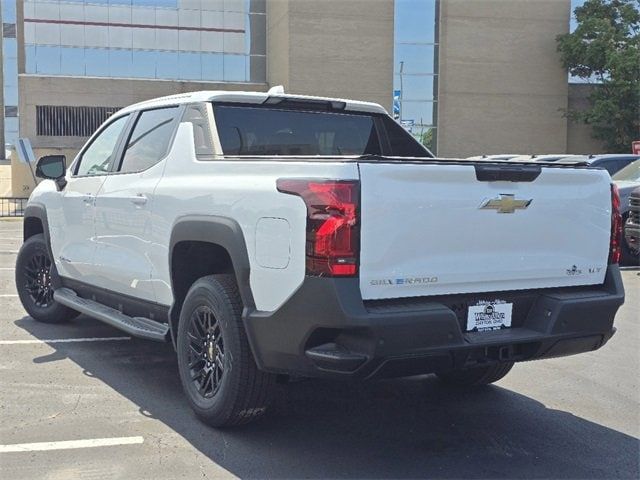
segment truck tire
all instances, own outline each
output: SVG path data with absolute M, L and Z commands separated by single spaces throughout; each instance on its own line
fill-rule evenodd
M 276 376 L 259 370 L 253 357 L 245 332 L 241 315 L 243 307 L 234 275 L 212 275 L 198 279 L 188 291 L 180 315 L 177 340 L 178 368 L 183 388 L 192 407 L 198 417 L 211 426 L 224 427 L 245 424 L 256 419 L 265 413 L 271 401 Z
M 513 361 L 505 363 L 500 363 L 487 366 L 456 370 L 437 374 L 438 378 L 445 384 L 454 386 L 473 387 L 487 385 L 495 382 L 507 375 L 514 365 Z
M 19 298 L 24 308 L 31 317 L 40 322 L 54 324 L 66 322 L 78 316 L 78 312 L 56 302 L 53 298 L 53 289 L 51 283 L 51 274 L 55 267 L 51 260 L 43 234 L 37 234 L 27 239 L 21 247 L 17 257 L 15 273 L 15 280 Z

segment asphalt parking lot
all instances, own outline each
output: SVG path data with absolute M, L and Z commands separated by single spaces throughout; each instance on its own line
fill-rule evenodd
M 431 377 L 353 384 L 307 381 L 281 386 L 274 409 L 263 421 L 241 428 L 217 431 L 200 423 L 192 414 L 182 394 L 172 346 L 132 339 L 110 327 L 83 316 L 64 326 L 40 324 L 28 317 L 19 303 L 13 280 L 16 253 L 21 243 L 21 222 L 0 220 L 0 479 L 113 479 L 280 478 L 640 478 L 640 278 L 638 270 L 623 271 L 627 300 L 617 317 L 618 334 L 601 350 L 579 356 L 518 364 L 499 384 L 471 393 L 444 389 Z

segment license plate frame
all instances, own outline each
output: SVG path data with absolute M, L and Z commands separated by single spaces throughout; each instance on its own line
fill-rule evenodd
M 469 305 L 468 308 L 465 328 L 466 332 L 486 332 L 511 328 L 513 316 L 513 302 L 507 302 L 503 300 L 495 299 L 497 300 L 480 300 L 474 305 Z

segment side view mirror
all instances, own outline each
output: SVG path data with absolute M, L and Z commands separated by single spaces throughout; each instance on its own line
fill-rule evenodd
M 65 176 L 66 168 L 66 157 L 63 155 L 51 155 L 40 158 L 36 167 L 36 176 L 39 178 L 54 180 L 60 191 L 66 184 Z

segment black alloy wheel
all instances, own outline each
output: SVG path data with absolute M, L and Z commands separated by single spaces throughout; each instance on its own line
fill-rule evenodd
M 276 376 L 260 370 L 257 366 L 246 333 L 242 317 L 243 305 L 235 277 L 228 274 L 215 274 L 200 278 L 191 285 L 182 304 L 177 328 L 176 345 L 180 378 L 185 393 L 190 405 L 200 419 L 214 427 L 227 427 L 249 423 L 263 415 L 271 402 Z
M 60 323 L 68 321 L 76 317 L 79 313 L 55 301 L 54 296 L 56 272 L 45 238 L 43 234 L 37 234 L 28 238 L 21 247 L 16 260 L 15 283 L 21 303 L 29 315 L 36 320 L 45 323 Z
M 192 313 L 187 334 L 189 341 L 189 367 L 192 381 L 200 394 L 205 398 L 212 398 L 219 390 L 225 370 L 225 361 L 224 344 L 220 326 L 212 310 L 207 306 L 200 306 Z
M 42 308 L 46 308 L 52 304 L 53 300 L 53 289 L 51 283 L 51 262 L 49 258 L 41 252 L 36 252 L 28 261 L 24 269 L 25 282 L 24 287 L 26 291 L 36 306 Z

